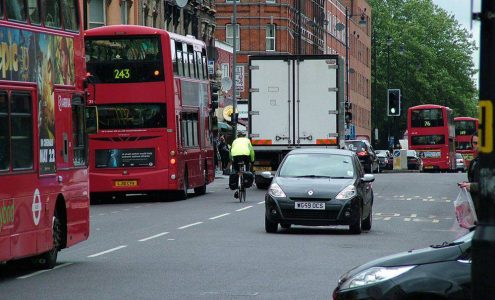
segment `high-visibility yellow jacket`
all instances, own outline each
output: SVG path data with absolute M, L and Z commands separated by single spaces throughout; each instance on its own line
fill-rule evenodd
M 253 162 L 255 157 L 254 155 L 254 151 L 251 143 L 249 139 L 245 137 L 239 137 L 234 140 L 232 144 L 231 151 L 231 155 L 232 157 L 236 156 L 245 155 L 250 156 L 251 161 Z

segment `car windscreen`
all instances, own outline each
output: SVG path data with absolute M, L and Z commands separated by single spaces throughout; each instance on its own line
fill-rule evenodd
M 366 151 L 367 149 L 366 145 L 364 142 L 360 141 L 354 141 L 350 142 L 345 142 L 346 145 L 349 150 L 356 152 Z
M 351 156 L 331 154 L 322 154 L 318 153 L 304 154 L 292 154 L 287 156 L 280 168 L 278 176 L 281 177 L 320 177 L 343 178 L 353 178 L 354 174 L 354 170 L 352 158 Z
M 166 108 L 165 104 L 142 103 L 140 104 L 127 104 L 101 105 L 97 106 L 98 114 L 98 128 L 103 130 L 108 129 L 135 129 L 158 128 L 163 128 L 167 127 L 166 116 Z

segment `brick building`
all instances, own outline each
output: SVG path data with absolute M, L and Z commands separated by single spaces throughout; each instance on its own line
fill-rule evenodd
M 349 98 L 353 119 L 350 127 L 354 127 L 357 135 L 371 135 L 371 8 L 366 0 L 269 0 L 261 1 L 243 0 L 237 1 L 237 26 L 232 25 L 233 5 L 233 0 L 216 0 L 216 23 L 215 38 L 233 45 L 233 29 L 237 31 L 237 60 L 239 75 L 237 82 L 248 83 L 248 55 L 261 54 L 338 54 L 345 58 L 346 54 L 346 31 L 348 34 L 348 42 Z M 240 104 L 246 103 L 249 96 L 247 86 L 241 86 L 238 90 L 238 100 Z M 348 19 L 346 29 L 346 6 Z

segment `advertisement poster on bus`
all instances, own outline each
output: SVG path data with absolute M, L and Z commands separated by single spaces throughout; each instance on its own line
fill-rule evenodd
M 96 160 L 95 164 L 96 168 L 109 168 L 132 167 L 151 167 L 155 165 L 155 151 L 153 148 L 145 149 L 110 149 L 96 150 Z
M 40 149 L 40 174 L 49 174 L 55 172 L 55 113 L 54 84 L 67 85 L 74 85 L 74 68 L 73 59 L 74 55 L 73 40 L 69 38 L 36 33 L 18 29 L 0 28 L 0 43 L 2 51 L 0 51 L 0 79 L 27 82 L 33 82 L 37 84 L 38 108 L 38 126 L 40 133 L 39 143 Z

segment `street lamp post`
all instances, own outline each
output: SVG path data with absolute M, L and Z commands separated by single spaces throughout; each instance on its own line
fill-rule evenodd
M 392 45 L 393 41 L 391 37 L 389 36 L 388 35 L 386 43 L 387 45 L 387 95 L 390 88 L 390 46 Z M 387 122 L 389 125 L 387 130 L 388 130 L 387 138 L 388 137 L 387 141 L 390 146 L 390 133 L 391 135 L 390 128 L 390 120 L 388 117 Z M 393 142 L 392 148 L 394 148 L 395 140 Z
M 236 58 L 237 52 L 237 41 L 236 43 L 237 35 L 237 1 L 239 0 L 234 0 L 233 5 L 233 15 L 232 19 L 233 29 L 233 63 L 232 78 L 233 100 L 233 105 L 232 103 L 233 111 L 233 116 L 236 116 L 237 103 L 236 88 L 236 66 L 237 62 Z M 233 122 L 233 138 L 235 139 L 237 136 L 237 118 L 232 118 Z

